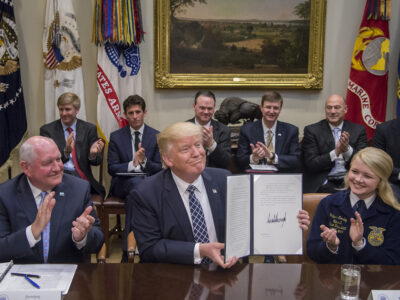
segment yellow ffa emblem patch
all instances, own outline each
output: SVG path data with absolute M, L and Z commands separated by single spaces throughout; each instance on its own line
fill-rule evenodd
M 383 228 L 374 226 L 370 226 L 371 231 L 368 236 L 368 242 L 373 246 L 377 247 L 382 245 L 384 241 L 384 237 L 383 232 L 387 229 Z

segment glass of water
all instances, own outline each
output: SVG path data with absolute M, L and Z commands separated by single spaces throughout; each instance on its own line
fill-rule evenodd
M 361 270 L 359 266 L 351 264 L 346 264 L 341 266 L 341 290 L 340 294 L 342 299 L 353 300 L 359 299 L 359 293 L 361 273 Z

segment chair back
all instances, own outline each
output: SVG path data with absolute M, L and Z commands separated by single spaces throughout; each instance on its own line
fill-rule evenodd
M 330 194 L 322 193 L 305 193 L 307 194 L 303 194 L 303 209 L 307 211 L 309 213 L 310 219 L 310 225 L 308 229 L 309 230 L 304 231 L 303 234 L 303 258 L 304 262 L 313 262 L 307 255 L 307 242 L 308 236 L 313 219 L 320 201 L 324 198 Z
M 314 263 L 307 255 L 307 242 L 308 236 L 310 229 L 315 213 L 320 201 L 324 198 L 331 194 L 323 193 L 304 193 L 303 196 L 303 209 L 309 213 L 310 219 L 310 224 L 309 229 L 303 232 L 303 256 L 287 256 L 287 262 L 292 263 Z

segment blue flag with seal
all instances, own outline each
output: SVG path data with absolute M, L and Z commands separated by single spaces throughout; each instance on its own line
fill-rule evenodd
M 27 124 L 24 100 L 21 82 L 20 69 L 18 50 L 18 42 L 12 0 L 0 0 L 0 92 L 0 170 L 8 165 L 7 162 L 13 149 L 18 146 L 27 130 Z
M 400 115 L 400 56 L 399 54 L 398 69 L 398 81 L 397 98 L 397 103 L 396 114 L 399 119 Z

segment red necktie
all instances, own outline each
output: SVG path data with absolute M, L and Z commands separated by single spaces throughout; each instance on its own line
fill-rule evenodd
M 76 144 L 76 140 L 74 143 L 74 146 L 71 153 L 72 155 L 73 163 L 75 167 L 76 170 L 82 179 L 88 180 L 84 173 L 83 172 L 80 168 L 78 163 L 75 148 Z M 73 128 L 69 127 L 67 129 L 69 133 L 71 135 L 72 129 Z

